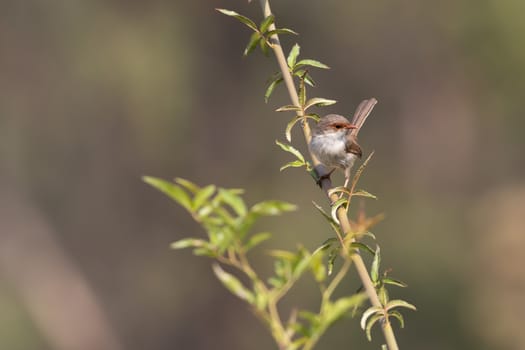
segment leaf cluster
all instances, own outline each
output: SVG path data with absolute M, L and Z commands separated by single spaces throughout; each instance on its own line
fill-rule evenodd
M 334 269 L 334 262 L 340 250 L 335 238 L 327 240 L 312 252 L 301 246 L 295 251 L 281 250 L 273 250 L 268 253 L 273 258 L 274 272 L 265 282 L 250 265 L 246 252 L 272 236 L 267 232 L 251 233 L 250 230 L 257 219 L 263 216 L 279 215 L 296 209 L 295 205 L 286 202 L 273 200 L 260 202 L 249 207 L 242 198 L 242 190 L 221 188 L 214 185 L 200 187 L 190 181 L 179 178 L 172 182 L 154 177 L 145 176 L 142 180 L 164 193 L 188 211 L 191 215 L 207 232 L 207 239 L 191 237 L 179 240 L 171 244 L 172 249 L 192 248 L 195 255 L 212 257 L 221 264 L 213 264 L 213 272 L 222 284 L 233 294 L 247 303 L 268 327 L 278 344 L 287 350 L 302 349 L 310 349 L 333 323 L 359 306 L 367 298 L 362 292 L 332 300 L 331 295 L 348 270 L 349 263 L 343 265 L 336 275 L 330 278 Z M 276 305 L 307 271 L 311 274 L 320 287 L 322 301 L 319 312 L 294 309 L 285 325 L 282 321 Z M 227 271 L 223 266 L 233 268 L 237 273 Z M 242 280 L 249 280 L 248 284 Z

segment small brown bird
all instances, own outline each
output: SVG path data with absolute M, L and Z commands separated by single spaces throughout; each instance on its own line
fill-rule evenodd
M 361 148 L 357 142 L 357 135 L 373 108 L 377 102 L 376 98 L 371 98 L 360 103 L 355 112 L 351 123 L 344 116 L 333 114 L 327 115 L 321 118 L 313 130 L 312 137 L 309 146 L 311 151 L 315 156 L 323 165 L 331 170 L 326 174 L 321 175 L 321 179 L 329 177 L 334 170 L 338 168 L 344 170 L 345 178 L 344 188 L 349 184 L 351 169 L 356 159 L 362 157 L 362 152 Z

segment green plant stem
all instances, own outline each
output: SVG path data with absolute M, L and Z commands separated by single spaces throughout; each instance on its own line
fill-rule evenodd
M 345 259 L 344 263 L 325 290 L 322 293 L 322 297 L 321 310 L 326 307 L 325 305 L 330 302 L 330 298 L 333 293 L 344 277 L 347 273 L 352 263 L 352 259 Z M 326 329 L 324 328 L 312 335 L 304 345 L 302 350 L 311 350 L 315 346 Z
M 239 245 L 238 249 L 239 261 L 243 271 L 253 282 L 253 283 L 258 285 L 268 297 L 268 303 L 267 307 L 270 324 L 270 329 L 276 341 L 281 349 L 285 349 L 288 347 L 290 340 L 284 327 L 279 313 L 277 307 L 278 299 L 272 297 L 272 293 L 268 289 L 265 284 L 261 281 L 254 270 L 251 266 L 247 258 L 245 253 Z
M 275 55 L 291 100 L 294 105 L 300 106 L 298 94 L 281 45 L 277 33 L 271 36 L 272 44 L 272 48 Z M 353 262 L 369 299 L 373 306 L 382 307 L 378 296 L 367 270 L 363 260 L 358 251 L 350 255 L 350 258 Z M 397 340 L 387 317 L 382 324 L 382 331 L 389 350 L 398 350 Z M 343 232 L 347 235 L 352 233 L 351 227 L 347 215 L 346 210 L 341 206 L 337 211 L 337 215 Z M 321 187 L 332 203 L 336 202 L 339 198 L 335 193 L 330 196 L 328 191 L 333 187 L 329 178 L 321 180 Z M 259 0 L 262 8 L 265 19 L 272 14 L 269 2 L 269 0 Z M 306 121 L 301 124 L 306 141 L 308 145 L 311 138 L 311 131 L 308 123 Z M 320 164 L 310 151 L 310 156 L 312 161 L 315 168 Z M 275 27 L 273 23 L 268 30 L 274 30 Z M 345 253 L 348 253 L 348 249 L 344 246 Z
M 344 277 L 347 273 L 352 263 L 352 259 L 345 259 L 344 263 L 341 267 L 338 272 L 331 281 L 327 288 L 326 289 L 323 293 L 323 301 L 327 300 L 328 301 L 333 293 Z

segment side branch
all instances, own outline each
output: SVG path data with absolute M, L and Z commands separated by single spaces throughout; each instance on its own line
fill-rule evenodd
M 299 106 L 299 97 L 283 51 L 277 33 L 271 36 L 272 47 L 278 63 L 291 100 L 294 105 Z M 367 295 L 372 305 L 378 307 L 382 307 L 378 295 L 361 256 L 358 252 L 350 254 L 345 246 L 342 247 L 347 255 L 349 255 L 356 268 Z M 382 330 L 389 350 L 398 350 L 397 341 L 387 316 L 382 323 Z M 342 231 L 347 235 L 352 234 L 351 228 L 346 211 L 342 206 L 337 211 L 337 216 L 339 220 Z M 332 203 L 336 202 L 339 198 L 335 192 L 330 195 L 330 191 L 333 187 L 329 178 L 323 178 L 320 186 Z M 263 13 L 265 18 L 272 15 L 269 0 L 259 0 L 262 7 Z M 303 122 L 302 127 L 307 145 L 311 138 L 311 132 L 308 122 Z M 320 164 L 310 151 L 310 155 L 314 168 Z M 302 116 L 303 112 L 298 110 L 299 116 Z M 269 30 L 275 29 L 274 23 Z

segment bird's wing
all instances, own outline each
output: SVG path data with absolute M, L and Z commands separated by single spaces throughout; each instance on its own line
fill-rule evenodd
M 362 156 L 362 150 L 360 146 L 359 146 L 357 142 L 355 142 L 355 137 L 353 137 L 350 135 L 348 135 L 347 138 L 345 149 L 347 153 L 351 153 L 355 155 L 359 158 L 363 157 Z
M 367 118 L 369 116 L 377 101 L 374 97 L 364 100 L 357 107 L 353 117 L 352 123 L 357 127 L 350 132 L 352 136 L 356 137 Z

